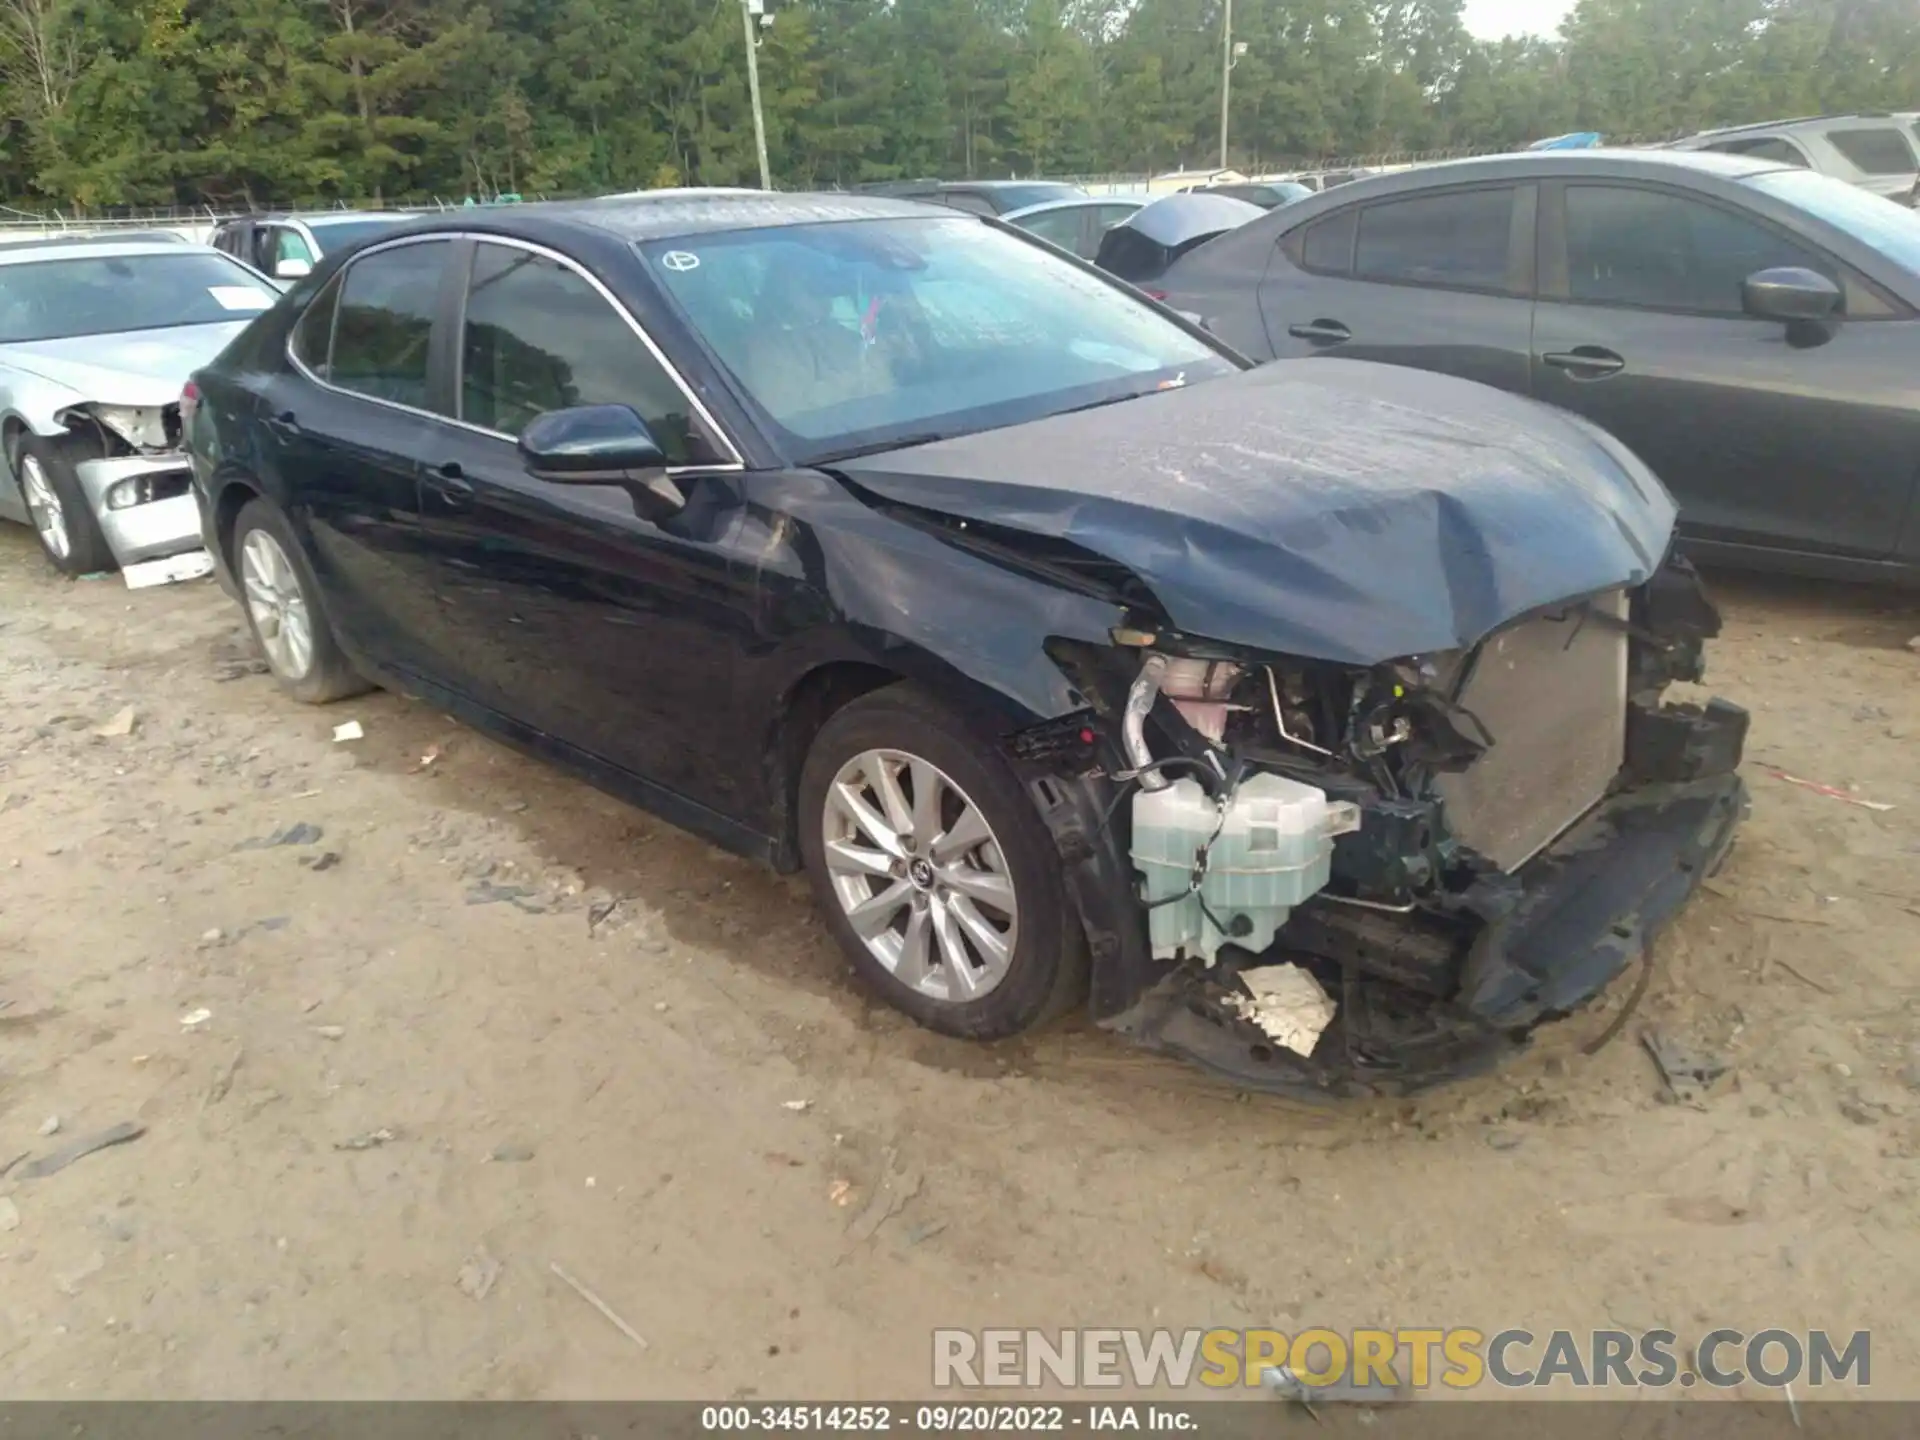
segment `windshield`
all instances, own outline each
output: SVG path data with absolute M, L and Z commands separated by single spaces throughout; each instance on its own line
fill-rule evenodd
M 67 258 L 0 265 L 0 344 L 236 321 L 271 307 L 279 293 L 238 263 L 214 252 Z
M 1916 274 L 1920 274 L 1920 214 L 1906 206 L 1841 181 L 1809 171 L 1795 170 L 1758 174 L 1742 182 L 1795 205 L 1843 231 Z
M 1144 302 L 1048 248 L 973 219 L 918 218 L 845 222 L 704 235 L 642 246 L 654 275 L 799 459 L 815 463 L 858 450 L 996 428 L 1232 372 L 1235 364 Z
M 330 256 L 354 248 L 398 224 L 400 220 L 394 217 L 384 217 L 334 222 L 308 222 L 309 227 L 325 254 Z

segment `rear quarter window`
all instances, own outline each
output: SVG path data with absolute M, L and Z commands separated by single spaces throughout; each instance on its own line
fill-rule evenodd
M 1903 131 L 1891 125 L 1871 128 L 1828 131 L 1826 137 L 1845 159 L 1864 174 L 1876 176 L 1910 174 L 1920 169 L 1920 161 Z
M 1357 226 L 1358 210 L 1348 209 L 1289 232 L 1285 242 L 1286 253 L 1296 267 L 1311 273 L 1342 277 L 1351 271 Z

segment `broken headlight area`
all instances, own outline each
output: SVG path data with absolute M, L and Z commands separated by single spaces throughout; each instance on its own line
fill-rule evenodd
M 1103 1023 L 1265 1089 L 1330 1094 L 1406 1091 L 1485 1067 L 1523 1043 L 1532 1028 L 1595 997 L 1722 858 L 1746 803 L 1736 776 L 1747 716 L 1732 704 L 1663 705 L 1668 684 L 1701 677 L 1701 648 L 1719 623 L 1690 569 L 1674 561 L 1648 586 L 1596 595 L 1517 619 L 1469 650 L 1414 656 L 1364 668 L 1237 652 L 1149 625 L 1116 632 L 1113 646 L 1055 645 L 1054 655 L 1090 703 L 1085 713 L 1054 724 L 1052 750 L 1019 736 L 1015 758 L 1098 793 L 1090 807 L 1059 785 L 1035 792 L 1060 844 L 1095 955 L 1094 1013 Z
M 190 475 L 185 473 L 137 475 L 114 483 L 106 492 L 105 503 L 109 511 L 120 511 L 162 500 L 177 498 L 188 494 L 191 487 Z
M 102 457 L 166 454 L 179 451 L 184 441 L 179 405 L 132 406 L 87 402 L 64 409 L 57 418 L 73 433 L 94 439 Z

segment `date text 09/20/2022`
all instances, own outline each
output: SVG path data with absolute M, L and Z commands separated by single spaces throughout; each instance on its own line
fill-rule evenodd
M 1192 1407 L 1139 1403 L 1083 1405 L 962 1403 L 909 1405 L 869 1404 L 737 1404 L 702 1406 L 700 1422 L 701 1431 L 715 1433 L 748 1433 L 772 1431 L 842 1431 L 860 1433 L 956 1434 L 1003 1433 L 1065 1433 L 1072 1430 L 1196 1433 L 1201 1427 Z

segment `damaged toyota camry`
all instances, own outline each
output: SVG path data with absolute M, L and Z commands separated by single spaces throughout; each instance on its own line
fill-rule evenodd
M 222 254 L 169 239 L 104 237 L 14 245 L 0 253 L 0 515 L 32 526 L 48 561 L 65 574 L 84 574 L 173 557 L 200 547 L 177 404 L 182 384 L 193 369 L 214 356 L 279 295 L 260 275 Z
M 1747 804 L 1737 771 L 1747 716 L 1722 700 L 1668 701 L 1671 685 L 1697 682 L 1719 617 L 1671 545 L 1676 510 L 1657 479 L 1602 430 L 1526 400 L 1446 377 L 1361 363 L 1251 365 L 1124 285 L 998 224 L 881 199 L 680 193 L 425 220 L 319 269 L 194 380 L 186 418 L 205 539 L 282 686 L 317 703 L 377 682 L 414 694 L 729 848 L 808 875 L 834 938 L 877 993 L 931 1029 L 983 1040 L 1012 1035 L 1082 1002 L 1103 1027 L 1259 1089 L 1323 1097 L 1405 1092 L 1490 1066 L 1605 990 L 1725 857 Z

